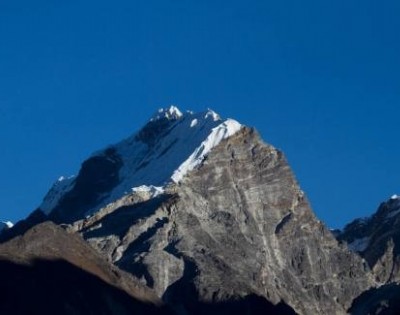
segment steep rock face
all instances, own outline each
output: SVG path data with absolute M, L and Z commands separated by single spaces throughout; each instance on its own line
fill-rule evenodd
M 48 222 L 37 225 L 24 234 L 0 245 L 0 288 L 2 299 L 0 306 L 0 313 L 9 314 L 142 314 L 167 314 L 168 310 L 161 306 L 161 302 L 152 291 L 142 285 L 130 275 L 120 270 L 108 262 L 77 235 L 70 234 L 52 223 Z
M 377 283 L 382 284 L 400 281 L 400 199 L 396 194 L 387 201 L 381 204 L 375 214 L 368 218 L 360 219 L 355 220 L 344 228 L 343 232 L 338 235 L 338 240 L 347 243 L 349 248 L 359 253 L 367 261 L 375 276 Z
M 371 285 L 368 268 L 361 258 L 339 245 L 329 231 L 315 218 L 303 193 L 299 188 L 282 153 L 271 146 L 264 144 L 252 129 L 243 128 L 210 151 L 199 166 L 177 183 L 171 183 L 164 188 L 164 193 L 154 197 L 150 193 L 135 191 L 126 195 L 98 211 L 93 216 L 76 222 L 69 228 L 81 233 L 86 240 L 121 268 L 141 278 L 144 283 L 153 288 L 167 302 L 179 309 L 188 310 L 199 303 L 218 303 L 254 295 L 263 297 L 275 304 L 283 300 L 301 314 L 344 314 L 354 298 Z
M 226 287 L 233 291 L 256 290 L 276 303 L 280 298 L 287 302 L 299 312 L 305 314 L 333 314 L 342 312 L 341 305 L 347 305 L 351 296 L 368 284 L 363 275 L 366 270 L 361 261 L 347 251 L 339 248 L 333 237 L 314 216 L 304 195 L 300 190 L 282 153 L 260 141 L 259 137 L 250 128 L 242 131 L 219 146 L 210 154 L 202 167 L 184 180 L 179 190 L 180 199 L 176 213 L 185 212 L 178 225 L 178 243 L 174 246 L 184 254 L 189 248 L 198 248 L 192 255 L 193 261 L 198 261 L 199 272 L 212 274 L 216 279 L 204 281 L 201 276 L 194 279 L 200 291 L 209 299 L 214 294 L 232 294 L 229 290 L 221 293 L 217 283 L 235 281 Z M 212 259 L 216 259 L 215 271 L 208 273 L 210 261 L 205 261 L 200 246 L 201 242 L 205 251 L 209 251 Z M 215 284 L 210 290 L 210 282 Z M 224 271 L 231 270 L 230 274 Z

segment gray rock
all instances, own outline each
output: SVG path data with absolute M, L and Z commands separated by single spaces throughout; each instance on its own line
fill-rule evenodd
M 120 268 L 134 274 L 166 301 L 181 309 L 189 309 L 195 303 L 219 303 L 254 295 L 262 297 L 275 304 L 284 301 L 300 314 L 345 314 L 354 298 L 374 284 L 368 267 L 360 257 L 339 244 L 330 232 L 314 215 L 304 194 L 300 189 L 282 153 L 271 146 L 263 143 L 254 129 L 244 128 L 214 148 L 199 167 L 191 172 L 179 184 L 170 184 L 163 195 L 148 199 L 134 192 L 127 195 L 95 213 L 92 217 L 74 222 L 69 229 L 80 233 L 95 248 Z
M 363 257 L 368 263 L 374 274 L 376 281 L 379 285 L 400 281 L 400 251 L 399 247 L 400 243 L 400 199 L 395 196 L 380 205 L 376 213 L 369 218 L 357 219 L 345 227 L 342 233 L 338 235 L 338 240 L 346 243 Z M 352 244 L 363 245 L 353 248 Z

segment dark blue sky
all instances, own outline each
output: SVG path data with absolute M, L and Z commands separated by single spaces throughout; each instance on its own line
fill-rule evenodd
M 266 142 L 271 143 L 285 152 L 317 215 L 331 227 L 339 227 L 353 218 L 371 214 L 381 201 L 400 191 L 399 171 L 400 69 L 400 2 L 367 0 L 301 1 L 206 1 L 171 0 L 157 1 L 50 1 L 6 0 L 0 2 L 0 197 L 0 220 L 17 220 L 24 217 L 38 205 L 54 180 L 63 175 L 76 174 L 83 159 L 94 151 L 129 135 L 139 128 L 157 108 L 174 104 L 182 109 L 203 110 L 209 106 L 224 117 L 232 117 L 243 123 L 257 128 Z

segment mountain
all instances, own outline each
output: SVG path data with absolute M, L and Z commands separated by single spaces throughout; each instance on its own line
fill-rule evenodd
M 359 253 L 367 261 L 375 276 L 376 280 L 379 284 L 384 284 L 394 282 L 398 282 L 400 278 L 400 197 L 394 194 L 390 199 L 380 205 L 377 211 L 370 217 L 355 220 L 349 224 L 345 226 L 344 230 L 337 236 L 338 240 L 347 243 L 350 249 Z
M 313 214 L 304 192 L 300 188 L 282 152 L 263 142 L 256 131 L 232 119 L 221 119 L 219 115 L 210 110 L 200 113 L 182 112 L 175 106 L 157 111 L 143 128 L 128 138 L 95 153 L 86 160 L 76 176 L 61 177 L 50 190 L 39 207 L 25 220 L 3 234 L 3 240 L 8 243 L 40 226 L 47 219 L 64 228 L 63 233 L 79 236 L 99 255 L 121 273 L 127 273 L 155 294 L 177 314 L 346 314 L 349 309 L 358 310 L 368 294 L 375 294 L 374 288 L 382 284 L 370 261 L 348 247 L 346 243 L 361 242 L 364 236 L 360 231 L 351 241 L 340 233 L 334 236 Z M 39 238 L 32 240 L 34 244 L 44 244 Z
M 352 308 L 355 314 L 361 314 L 366 309 L 366 305 L 370 306 L 370 314 L 398 314 L 400 307 L 400 290 L 398 285 L 400 278 L 400 197 L 394 194 L 390 199 L 382 203 L 371 217 L 357 219 L 347 225 L 337 236 L 339 241 L 347 244 L 349 248 L 358 253 L 368 264 L 371 270 L 378 288 L 370 290 L 357 299 L 355 304 Z

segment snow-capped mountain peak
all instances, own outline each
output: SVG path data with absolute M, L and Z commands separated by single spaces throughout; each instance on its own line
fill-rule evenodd
M 83 186 L 79 189 L 87 189 L 87 185 L 91 185 L 94 194 L 90 199 L 91 205 L 84 205 L 87 210 L 85 215 L 90 214 L 128 194 L 141 192 L 144 187 L 158 187 L 149 195 L 156 196 L 163 192 L 164 187 L 171 182 L 178 183 L 191 171 L 200 165 L 212 149 L 218 145 L 221 141 L 233 135 L 242 128 L 241 124 L 232 119 L 222 120 L 219 115 L 210 109 L 204 112 L 195 113 L 190 111 L 182 113 L 175 105 L 165 109 L 160 109 L 141 130 L 126 139 L 103 150 L 97 152 L 82 164 L 81 170 L 78 177 L 58 180 L 45 198 L 40 208 L 44 213 L 49 214 L 68 196 L 76 196 L 77 187 Z M 95 188 L 97 182 L 99 187 Z

